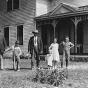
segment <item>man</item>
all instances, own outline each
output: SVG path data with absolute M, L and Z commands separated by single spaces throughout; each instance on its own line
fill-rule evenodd
M 34 30 L 36 31 L 31 32 L 35 35 L 31 37 L 28 44 L 28 52 L 30 52 L 32 58 L 31 61 L 31 67 L 32 65 L 31 69 L 34 65 L 34 57 L 36 61 L 36 65 L 38 69 L 39 67 L 39 54 L 40 54 L 44 53 L 42 52 L 43 50 L 43 46 L 41 38 L 39 37 L 38 36 L 39 32 L 38 34 L 38 30 Z
M 0 70 L 3 70 L 3 54 L 5 50 L 6 46 L 6 42 L 4 36 L 3 37 L 2 33 L 0 29 Z
M 74 44 L 70 42 L 69 41 L 69 37 L 68 36 L 64 39 L 66 40 L 59 44 L 63 46 L 63 56 L 61 60 L 61 67 L 63 67 L 65 63 L 66 60 L 66 68 L 68 66 L 68 62 L 70 58 L 70 50 L 73 46 L 74 48 Z

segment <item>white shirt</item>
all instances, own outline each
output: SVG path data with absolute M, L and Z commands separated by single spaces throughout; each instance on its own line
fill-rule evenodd
M 20 47 L 14 47 L 13 50 L 15 53 L 15 54 L 20 56 L 22 53 Z
M 37 37 L 38 36 L 34 37 L 34 45 L 37 46 Z M 36 41 L 36 42 L 35 43 L 35 41 Z
M 20 47 L 16 47 L 12 46 L 7 49 L 5 50 L 7 51 L 12 50 L 12 54 L 15 50 L 15 54 L 16 54 L 20 56 L 22 53 Z

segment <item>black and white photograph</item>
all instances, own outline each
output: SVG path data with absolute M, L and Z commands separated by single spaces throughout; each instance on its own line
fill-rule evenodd
M 88 88 L 88 0 L 0 0 L 0 88 Z

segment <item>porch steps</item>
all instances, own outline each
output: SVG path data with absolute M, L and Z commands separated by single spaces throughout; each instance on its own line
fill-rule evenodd
M 72 57 L 84 57 L 82 58 L 87 57 L 88 57 L 88 55 L 69 55 Z
M 72 55 L 71 54 L 70 61 L 83 62 L 88 62 L 88 55 Z

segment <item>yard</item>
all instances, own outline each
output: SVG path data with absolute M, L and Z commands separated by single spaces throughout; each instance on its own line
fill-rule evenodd
M 21 60 L 21 61 L 20 65 L 21 69 L 18 73 L 18 71 L 13 71 L 12 68 L 12 60 L 10 59 L 4 59 L 4 70 L 2 71 L 0 71 L 0 88 L 44 88 L 42 87 L 50 88 L 54 88 L 54 86 L 46 84 L 36 83 L 34 83 L 29 80 L 30 76 L 34 75 L 36 70 L 31 70 L 30 67 L 31 67 L 30 62 L 30 58 L 29 60 L 27 59 L 23 60 L 25 59 Z M 71 62 L 69 66 L 68 67 L 68 77 L 64 82 L 63 80 L 63 84 L 60 86 L 58 87 L 61 88 L 88 88 L 88 63 L 86 62 Z M 46 62 L 41 61 L 40 64 L 41 67 L 47 67 Z

